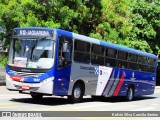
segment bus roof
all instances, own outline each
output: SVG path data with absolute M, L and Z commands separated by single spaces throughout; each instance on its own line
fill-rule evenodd
M 19 28 L 14 28 L 14 30 L 25 29 L 34 29 L 32 30 L 37 29 L 52 30 L 58 31 L 56 32 L 62 35 L 65 35 L 69 37 L 72 37 L 76 39 L 92 43 L 100 45 L 111 48 L 118 50 L 123 51 L 134 54 L 144 56 L 151 58 L 157 59 L 157 56 L 153 54 L 145 52 L 142 52 L 142 51 L 131 48 L 126 47 L 121 45 L 114 44 L 107 42 L 106 41 L 93 38 L 82 35 L 67 31 L 59 29 L 56 29 L 44 27 L 23 27 Z

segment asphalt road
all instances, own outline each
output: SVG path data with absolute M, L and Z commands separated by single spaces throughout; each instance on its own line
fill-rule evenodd
M 71 104 L 66 97 L 48 96 L 44 96 L 43 100 L 41 101 L 34 101 L 31 97 L 30 95 L 22 94 L 17 93 L 19 92 L 13 91 L 8 91 L 5 86 L 0 86 L 0 99 L 1 97 L 0 104 L 0 110 L 15 110 L 22 111 L 20 110 L 33 111 L 80 111 L 156 111 L 160 110 L 160 88 L 156 88 L 155 93 L 152 95 L 143 96 L 137 97 L 134 99 L 135 100 L 130 102 L 126 101 L 123 97 L 112 97 L 101 100 L 94 101 L 90 96 L 84 96 L 82 103 Z
M 152 95 L 137 97 L 132 101 L 131 102 L 127 102 L 123 97 L 112 97 L 101 100 L 94 101 L 90 96 L 85 96 L 82 102 L 82 103 L 71 104 L 67 99 L 66 97 L 63 98 L 55 96 L 49 96 L 44 97 L 42 101 L 33 101 L 30 95 L 22 94 L 17 93 L 19 92 L 12 91 L 8 91 L 5 86 L 0 86 L 0 111 L 83 111 L 110 111 L 156 111 L 160 111 L 160 87 L 156 87 L 155 93 Z M 160 119 L 160 118 L 154 117 L 149 118 L 141 117 L 140 120 L 147 119 L 152 119 L 156 120 Z M 79 117 L 75 119 L 96 119 L 96 117 L 92 118 Z M 101 119 L 111 119 L 110 117 L 104 118 L 101 117 Z M 127 116 L 127 119 L 135 119 L 134 117 L 128 118 Z M 63 119 L 70 119 L 68 118 L 60 118 Z M 117 117 L 113 118 L 117 120 Z M 125 119 L 123 118 L 119 118 L 123 120 Z

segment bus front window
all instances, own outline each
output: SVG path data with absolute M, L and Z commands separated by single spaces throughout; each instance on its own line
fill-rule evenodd
M 12 66 L 26 68 L 32 68 L 47 69 L 51 68 L 53 66 L 54 58 L 53 59 L 54 53 L 53 47 L 55 42 L 48 39 L 42 39 L 38 40 L 34 39 L 12 39 L 10 47 L 9 55 L 9 59 L 8 64 Z

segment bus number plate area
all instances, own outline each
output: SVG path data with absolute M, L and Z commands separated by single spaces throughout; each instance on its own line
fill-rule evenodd
M 30 86 L 22 85 L 22 89 L 25 90 L 29 90 L 30 88 Z

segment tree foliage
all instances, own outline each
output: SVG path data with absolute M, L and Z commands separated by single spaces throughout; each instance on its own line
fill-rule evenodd
M 132 28 L 132 25 L 130 21 L 130 17 L 129 17 L 131 13 L 130 8 L 130 1 L 128 0 L 116 0 L 110 1 L 112 0 L 101 0 L 101 4 L 102 10 L 101 8 L 102 14 L 100 18 L 99 23 L 96 27 L 94 33 L 91 33 L 90 36 L 100 38 L 113 43 L 119 44 L 123 44 L 126 39 L 128 39 L 128 37 L 127 37 Z
M 159 48 L 159 41 L 160 33 L 159 35 L 160 25 L 159 27 L 160 19 L 159 21 L 160 13 L 160 1 L 158 0 L 154 0 L 154 2 L 150 0 L 134 0 L 132 3 L 132 18 L 133 28 L 130 34 L 130 40 L 135 41 L 140 41 L 139 43 L 143 45 L 143 43 L 145 43 L 144 45 L 146 46 L 144 50 L 145 51 L 157 54 L 158 53 L 160 53 Z M 145 46 L 141 46 L 139 45 L 140 46 L 139 49 L 140 49 Z M 138 42 L 137 43 L 138 45 Z
M 117 44 L 124 45 L 129 47 L 156 54 L 160 52 L 159 38 L 160 38 L 160 0 L 131 0 L 133 1 L 127 0 L 0 0 L 0 7 L 1 10 L 0 15 L 0 25 L 6 25 L 8 35 L 7 36 L 8 40 L 10 38 L 12 33 L 12 29 L 16 27 L 33 26 L 39 26 L 46 27 L 59 28 L 67 30 L 92 37 L 105 40 L 106 41 Z

